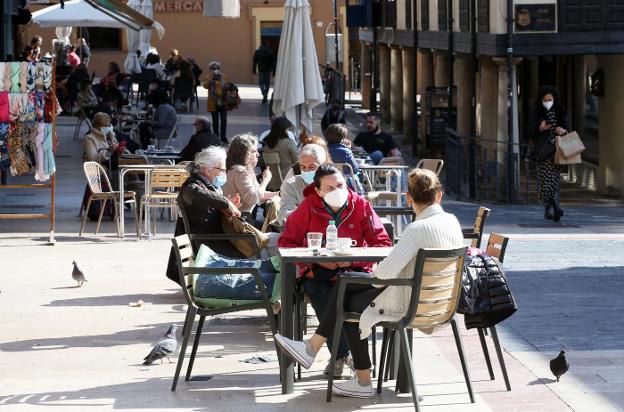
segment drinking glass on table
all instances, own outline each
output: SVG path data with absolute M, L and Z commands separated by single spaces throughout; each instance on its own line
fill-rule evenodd
M 322 241 L 323 237 L 323 233 L 317 232 L 310 232 L 308 233 L 307 234 L 307 241 L 308 249 L 311 250 L 317 250 L 321 249 Z

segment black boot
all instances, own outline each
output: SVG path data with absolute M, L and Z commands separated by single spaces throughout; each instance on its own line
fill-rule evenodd
M 546 206 L 544 212 L 544 218 L 548 220 L 552 220 L 553 218 L 553 214 L 551 213 L 550 206 Z
M 559 222 L 560 219 L 564 214 L 563 210 L 559 207 L 559 203 L 558 200 L 553 200 L 552 203 L 554 212 L 553 213 L 553 221 L 555 222 Z

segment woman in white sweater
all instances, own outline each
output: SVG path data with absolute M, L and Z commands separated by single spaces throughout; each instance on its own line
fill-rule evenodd
M 455 216 L 444 212 L 440 204 L 443 194 L 440 182 L 436 174 L 428 170 L 414 169 L 409 174 L 409 189 L 407 197 L 416 214 L 416 220 L 406 227 L 399 242 L 386 259 L 381 262 L 372 273 L 374 277 L 385 279 L 412 278 L 417 252 L 422 248 L 457 248 L 463 246 L 463 237 L 460 225 Z M 372 286 L 349 284 L 346 290 L 345 310 L 362 313 L 359 324 L 345 322 L 344 329 L 352 354 L 356 375 L 352 380 L 333 384 L 333 391 L 339 395 L 368 398 L 374 395 L 370 372 L 371 364 L 368 351 L 368 335 L 373 325 L 383 321 L 397 321 L 404 317 L 407 311 L 411 292 L 410 287 L 396 286 L 377 288 Z M 335 324 L 338 287 L 333 289 L 328 308 L 315 333 L 309 340 L 302 342 L 285 338 L 279 334 L 275 335 L 276 341 L 285 353 L 305 368 L 309 368 L 313 362 L 316 355 L 333 331 Z

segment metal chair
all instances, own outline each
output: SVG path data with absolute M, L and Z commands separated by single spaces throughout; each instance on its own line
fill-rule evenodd
M 173 128 L 168 137 L 165 144 L 165 148 L 169 146 L 172 139 L 173 139 L 178 136 L 177 135 L 177 130 L 180 123 L 180 117 L 176 115 L 176 121 Z M 161 140 L 157 140 L 157 145 L 160 150 L 160 142 L 162 139 Z
M 141 199 L 141 207 L 140 220 L 145 216 L 145 230 L 150 238 L 152 233 L 156 235 L 155 215 L 152 215 L 152 227 L 150 232 L 149 227 L 149 219 L 150 215 L 149 211 L 154 208 L 165 208 L 170 209 L 172 217 L 177 214 L 173 212 L 177 209 L 177 204 L 176 200 L 178 195 L 177 191 L 182 185 L 189 175 L 188 171 L 180 169 L 157 169 L 151 171 L 150 182 L 150 192 L 143 195 Z
M 417 163 L 416 168 L 420 168 L 430 170 L 439 175 L 443 167 L 444 163 L 445 162 L 441 159 L 422 159 Z
M 191 240 L 196 241 L 206 240 L 206 236 L 198 235 L 181 235 L 172 239 L 173 247 L 176 257 L 183 293 L 188 306 L 183 331 L 183 339 L 173 380 L 171 390 L 175 392 L 190 337 L 195 317 L 200 316 L 186 374 L 185 381 L 190 379 L 204 323 L 206 317 L 246 310 L 265 309 L 270 323 L 273 335 L 277 334 L 277 326 L 267 289 L 260 275 L 259 269 L 260 265 L 259 261 L 251 268 L 224 267 L 220 268 L 207 268 L 194 266 L 195 262 L 195 253 L 193 249 Z M 226 274 L 241 274 L 239 273 L 253 275 L 262 298 L 258 303 L 231 306 L 227 308 L 213 309 L 204 306 L 195 299 L 193 285 L 194 276 L 201 274 L 209 275 Z
M 79 106 L 78 113 L 78 120 L 74 132 L 72 140 L 77 140 L 79 137 L 81 128 L 83 123 L 86 123 L 88 127 L 88 131 L 90 131 L 92 127 L 92 124 L 83 108 Z
M 104 192 L 103 185 L 104 182 L 108 188 L 112 187 L 104 169 L 99 163 L 91 161 L 83 163 L 83 167 L 91 193 L 88 199 L 86 209 L 78 236 L 82 236 L 88 213 L 91 202 L 95 200 L 102 200 L 102 204 L 95 232 L 96 235 L 99 231 L 105 207 L 108 200 L 112 200 L 114 207 L 114 218 L 116 223 L 118 236 L 121 238 L 119 214 L 119 206 L 120 192 L 109 190 Z M 136 193 L 133 191 L 124 191 L 124 204 L 135 204 L 135 209 L 134 207 L 136 225 L 137 237 L 140 237 L 139 221 L 136 200 Z
M 377 393 L 381 392 L 390 331 L 398 331 L 399 342 L 416 411 L 420 410 L 412 365 L 411 343 L 408 337 L 407 329 L 419 329 L 429 334 L 434 328 L 447 323 L 451 324 L 466 384 L 471 402 L 474 403 L 474 397 L 468 369 L 465 358 L 461 338 L 455 317 L 460 291 L 462 270 L 466 248 L 455 249 L 420 249 L 417 254 L 413 277 L 406 279 L 384 279 L 344 276 L 338 277 L 338 296 L 336 324 L 334 332 L 334 343 L 331 356 L 330 371 L 335 364 L 337 347 L 335 338 L 343 326 L 344 322 L 359 322 L 360 313 L 343 313 L 345 289 L 348 284 L 360 284 L 410 287 L 411 295 L 406 315 L 398 322 L 381 322 L 377 325 L 384 328 Z M 326 399 L 330 403 L 332 396 L 333 375 L 329 375 Z
M 485 223 L 486 218 L 487 218 L 491 211 L 490 209 L 480 205 L 473 228 L 469 229 L 462 229 L 464 239 L 471 239 L 471 247 L 480 248 L 483 230 Z
M 481 346 L 485 359 L 491 381 L 495 379 L 487 345 L 485 338 L 488 329 L 494 344 L 503 377 L 507 391 L 511 391 L 511 387 L 498 336 L 497 331 L 495 326 L 488 327 L 490 328 L 477 328 Z M 502 264 L 504 260 L 507 245 L 509 238 L 496 233 L 490 233 L 486 249 L 486 253 L 490 256 L 496 258 Z

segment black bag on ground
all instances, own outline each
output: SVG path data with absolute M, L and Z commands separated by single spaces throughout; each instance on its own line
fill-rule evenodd
M 497 261 L 482 251 L 475 255 L 466 257 L 465 263 L 462 275 L 461 295 L 459 301 L 457 312 L 464 315 L 465 324 L 467 329 L 479 327 L 484 328 L 493 326 L 508 318 L 516 312 L 517 306 L 508 285 L 505 275 Z

